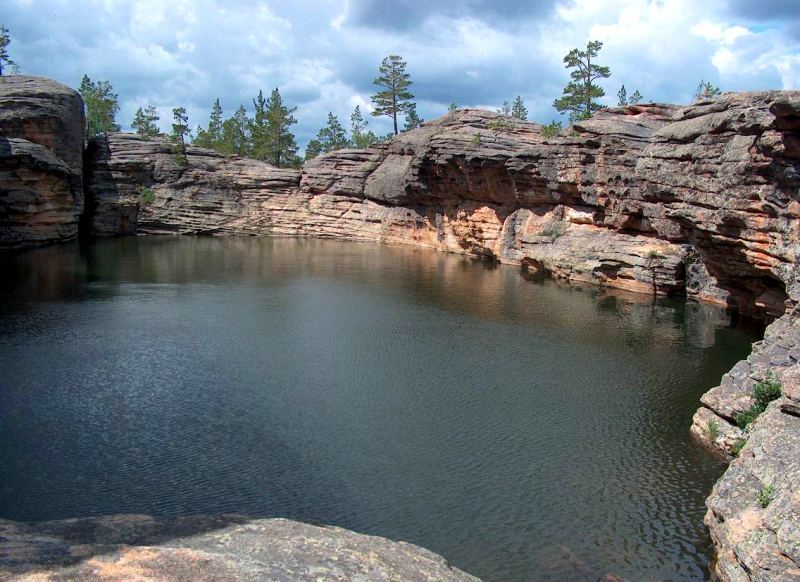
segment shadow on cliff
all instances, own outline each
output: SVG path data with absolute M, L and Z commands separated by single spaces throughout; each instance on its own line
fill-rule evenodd
M 100 216 L 101 204 L 101 198 L 111 201 L 119 201 L 121 194 L 118 185 L 118 179 L 114 178 L 109 162 L 111 154 L 107 136 L 99 136 L 89 140 L 83 155 L 83 177 L 84 209 L 79 219 L 79 239 L 84 240 L 97 236 L 113 234 L 127 235 L 136 234 L 138 213 L 133 215 L 123 212 L 109 213 L 105 220 Z
M 242 515 L 222 515 L 218 516 L 198 515 L 156 518 L 144 515 L 123 514 L 110 516 L 32 523 L 10 522 L 0 521 L 0 578 L 7 574 L 20 575 L 48 569 L 73 566 L 97 556 L 113 553 L 122 546 L 158 546 L 172 540 L 200 535 L 232 525 L 244 524 L 255 519 Z

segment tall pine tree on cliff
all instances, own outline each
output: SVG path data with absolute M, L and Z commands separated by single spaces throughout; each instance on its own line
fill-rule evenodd
M 527 120 L 527 116 L 528 112 L 523 100 L 521 96 L 517 96 L 513 103 L 511 110 L 511 116 L 515 118 L 523 120 Z
M 254 101 L 255 113 L 251 126 L 254 157 L 268 162 L 277 167 L 290 167 L 299 165 L 297 153 L 298 147 L 295 141 L 295 136 L 290 130 L 290 126 L 298 122 L 292 114 L 297 108 L 285 106 L 277 86 L 268 99 L 264 99 L 262 91 Z
M 210 115 L 208 127 L 204 129 L 199 127 L 193 140 L 193 144 L 201 147 L 218 150 L 220 149 L 222 140 L 223 121 L 222 117 L 223 111 L 218 97 L 213 104 Z
M 0 76 L 2 76 L 4 72 L 4 64 L 9 66 L 13 69 L 16 65 L 9 55 L 7 48 L 11 41 L 9 31 L 9 29 L 2 25 L 0 25 Z
M 585 50 L 573 49 L 564 57 L 563 61 L 566 69 L 573 69 L 570 73 L 571 80 L 564 89 L 562 97 L 554 101 L 554 108 L 562 113 L 569 112 L 570 122 L 591 117 L 594 112 L 602 108 L 601 104 L 595 101 L 605 95 L 604 90 L 594 81 L 610 77 L 610 67 L 597 65 L 594 61 L 602 48 L 603 43 L 599 41 L 589 41 Z
M 359 105 L 356 106 L 351 116 L 351 137 L 352 145 L 357 148 L 365 148 L 376 142 L 377 138 L 372 131 L 367 130 L 368 125 L 368 121 L 363 118 Z
M 156 122 L 160 119 L 155 106 L 149 105 L 143 110 L 140 106 L 135 114 L 131 126 L 142 138 L 147 139 L 158 136 L 160 132 Z
M 346 131 L 339 121 L 337 116 L 329 112 L 327 125 L 319 130 L 317 137 L 309 142 L 306 151 L 306 160 L 311 159 L 322 153 L 326 153 L 340 149 L 346 148 L 350 145 L 350 141 L 347 137 Z
M 88 76 L 84 75 L 80 84 L 79 91 L 84 101 L 86 110 L 87 132 L 87 137 L 91 138 L 111 132 L 119 131 L 120 127 L 114 119 L 119 110 L 118 95 L 113 92 L 113 88 L 109 81 L 102 81 L 92 82 Z
M 178 107 L 173 109 L 173 118 L 171 138 L 173 142 L 173 151 L 176 155 L 176 160 L 179 164 L 184 165 L 189 162 L 186 156 L 186 145 L 185 138 L 190 133 L 187 113 L 185 107 Z
M 232 117 L 225 120 L 222 124 L 222 129 L 221 140 L 219 146 L 219 151 L 227 155 L 239 155 L 245 157 L 253 156 L 253 148 L 251 136 L 252 121 L 248 118 L 245 107 L 241 104 Z
M 398 114 L 404 114 L 411 111 L 413 96 L 408 89 L 412 84 L 409 74 L 405 71 L 407 64 L 397 55 L 388 55 L 382 62 L 379 68 L 379 76 L 373 81 L 374 85 L 384 88 L 371 97 L 375 108 L 371 115 L 378 116 L 387 116 L 392 118 L 394 134 L 398 135 L 398 124 L 397 120 Z

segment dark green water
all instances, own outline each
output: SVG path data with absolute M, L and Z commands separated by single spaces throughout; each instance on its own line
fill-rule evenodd
M 125 512 L 165 514 L 236 512 L 333 524 L 415 543 L 445 555 L 453 564 L 488 580 L 594 580 L 609 572 L 634 580 L 703 579 L 711 548 L 702 521 L 705 497 L 724 468 L 692 443 L 687 430 L 701 394 L 749 350 L 755 332 L 731 325 L 722 312 L 707 306 L 601 293 L 600 289 L 526 280 L 514 269 L 419 249 L 316 241 L 190 238 L 128 239 L 50 248 L 0 258 L 0 516 L 24 521 Z

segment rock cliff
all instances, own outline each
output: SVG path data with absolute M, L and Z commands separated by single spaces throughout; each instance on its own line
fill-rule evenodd
M 792 579 L 800 575 L 800 492 L 796 489 L 800 468 L 800 402 L 794 370 L 800 370 L 800 322 L 789 310 L 797 301 L 798 218 L 800 214 L 800 92 L 762 92 L 730 95 L 682 108 L 655 104 L 608 109 L 554 137 L 544 137 L 538 125 L 476 110 L 459 110 L 384 144 L 363 150 L 343 150 L 315 158 L 299 173 L 190 148 L 187 167 L 179 167 L 163 144 L 115 134 L 96 146 L 91 165 L 99 178 L 89 179 L 89 194 L 98 202 L 92 223 L 97 233 L 219 233 L 320 236 L 411 244 L 488 257 L 554 276 L 646 293 L 674 293 L 725 305 L 743 314 L 775 321 L 747 361 L 741 362 L 704 398 L 691 432 L 724 455 L 748 436 L 747 444 L 709 496 L 707 522 L 718 553 L 714 571 L 723 580 Z M 744 433 L 735 424 L 735 415 L 753 405 L 753 385 L 770 371 L 783 383 L 783 395 Z M 152 187 L 156 198 L 148 207 L 138 203 L 137 190 Z M 764 508 L 758 497 L 766 487 L 775 498 Z
M 712 493 L 706 520 L 717 548 L 716 574 L 724 580 L 800 578 L 800 493 L 797 488 L 800 464 L 800 328 L 797 259 L 800 248 L 800 92 L 769 91 L 727 95 L 686 107 L 652 104 L 607 109 L 553 137 L 545 137 L 539 125 L 477 110 L 459 110 L 370 149 L 338 151 L 318 157 L 297 172 L 190 146 L 185 161 L 174 156 L 166 142 L 117 133 L 91 143 L 85 157 L 86 226 L 94 235 L 143 234 L 232 234 L 312 236 L 411 244 L 487 257 L 557 277 L 645 293 L 677 294 L 725 305 L 743 314 L 775 321 L 748 360 L 739 363 L 703 400 L 691 431 L 707 445 L 728 457 L 747 440 Z M 82 103 L 74 92 L 45 79 L 0 77 L 0 248 L 16 248 L 75 237 L 81 205 Z M 736 415 L 753 405 L 753 386 L 771 372 L 782 387 L 781 395 L 744 431 L 736 426 Z M 125 553 L 111 554 L 128 565 Z
M 83 101 L 77 92 L 51 80 L 38 77 L 16 75 L 0 77 L 0 248 L 19 248 L 68 240 L 77 237 L 79 217 L 83 210 L 82 179 L 82 167 L 84 124 Z
M 164 143 L 122 134 L 111 135 L 91 148 L 87 189 L 90 221 L 95 234 L 144 233 L 247 234 L 318 236 L 416 244 L 448 251 L 481 255 L 559 277 L 646 293 L 681 294 L 726 305 L 744 314 L 771 319 L 782 314 L 793 291 L 800 205 L 796 193 L 800 183 L 800 92 L 737 93 L 683 108 L 659 104 L 608 109 L 553 138 L 544 138 L 538 125 L 479 110 L 458 110 L 383 144 L 364 150 L 343 150 L 312 159 L 300 173 L 249 160 L 229 159 L 208 150 L 189 148 L 187 166 L 180 165 Z M 140 203 L 142 189 L 150 188 L 156 196 L 150 205 Z
M 241 516 L 198 516 L 163 518 L 135 515 L 120 515 L 29 524 L 0 520 L 0 580 L 157 580 L 161 581 L 216 580 L 382 580 L 465 582 L 479 580 L 451 566 L 442 557 L 414 545 L 356 533 L 333 527 L 319 527 L 282 519 L 251 519 Z

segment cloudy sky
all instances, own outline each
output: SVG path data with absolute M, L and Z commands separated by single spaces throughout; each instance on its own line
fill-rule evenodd
M 602 84 L 612 105 L 620 85 L 639 90 L 647 100 L 687 103 L 701 78 L 709 80 L 728 91 L 774 88 L 800 89 L 800 0 L 188 0 L 3 0 L 0 22 L 11 30 L 10 52 L 24 73 L 48 76 L 76 88 L 84 72 L 93 79 L 110 80 L 121 99 L 118 120 L 126 130 L 136 108 L 150 103 L 158 106 L 166 130 L 172 106 L 186 106 L 192 126 L 206 123 L 211 102 L 218 96 L 227 115 L 242 103 L 252 110 L 252 96 L 277 86 L 288 103 L 297 106 L 297 141 L 303 146 L 324 123 L 330 110 L 345 122 L 356 104 L 369 111 L 374 78 L 381 59 L 392 52 L 407 60 L 420 115 L 428 120 L 444 114 L 449 103 L 493 109 L 521 94 L 533 120 L 543 122 L 560 118 L 551 106 L 569 77 L 561 59 L 571 49 L 594 39 L 604 42 L 600 63 L 610 66 L 613 75 Z M 371 128 L 381 135 L 391 130 L 388 118 L 371 118 Z

